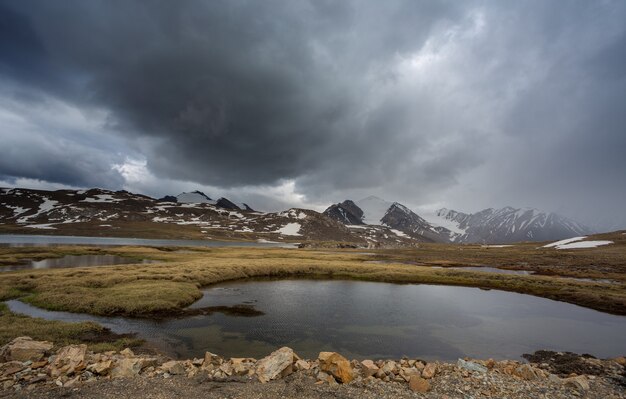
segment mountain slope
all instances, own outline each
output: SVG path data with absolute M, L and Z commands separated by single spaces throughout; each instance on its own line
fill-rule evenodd
M 461 243 L 508 243 L 524 241 L 541 241 L 556 240 L 593 233 L 591 229 L 572 220 L 554 213 L 548 213 L 529 208 L 520 208 L 506 207 L 499 209 L 488 208 L 473 214 L 468 214 L 443 208 L 436 212 L 435 217 L 430 218 L 430 222 L 436 224 L 440 223 L 454 232 L 453 241 Z
M 363 246 L 413 245 L 411 238 L 398 236 L 388 231 L 373 231 L 348 228 L 346 225 L 313 210 L 297 209 L 271 213 L 256 212 L 223 198 L 213 201 L 203 194 L 197 192 L 182 196 L 182 200 L 191 202 L 180 203 L 169 198 L 158 200 L 145 196 L 122 191 L 112 191 L 99 189 L 81 190 L 60 190 L 54 191 L 0 188 L 0 233 L 114 236 L 211 239 L 246 240 L 340 242 Z

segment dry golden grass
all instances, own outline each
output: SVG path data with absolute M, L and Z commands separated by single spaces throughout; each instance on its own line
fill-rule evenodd
M 329 251 L 252 248 L 196 248 L 192 251 L 183 253 L 143 247 L 123 247 L 104 249 L 85 247 L 54 247 L 45 249 L 46 255 L 62 256 L 70 251 L 98 251 L 137 258 L 159 259 L 163 263 L 84 268 L 56 269 L 2 273 L 0 281 L 0 300 L 19 297 L 32 304 L 49 309 L 83 312 L 99 315 L 114 315 L 147 316 L 166 313 L 187 306 L 200 297 L 200 287 L 228 280 L 243 279 L 254 277 L 293 277 L 351 279 L 397 283 L 442 284 L 496 289 L 529 294 L 572 303 L 616 314 L 626 314 L 626 290 L 623 271 L 626 258 L 625 244 L 621 241 L 613 246 L 578 252 L 538 249 L 536 244 L 504 248 L 483 248 L 479 246 L 425 245 L 418 249 L 402 250 L 378 250 L 375 257 L 362 254 L 357 251 Z M 577 268 L 579 274 L 620 279 L 618 284 L 583 282 L 546 276 L 527 276 L 486 273 L 429 267 L 433 265 L 474 265 L 513 266 L 525 261 L 524 268 L 561 267 L 569 264 Z M 24 258 L 29 256 L 27 248 L 0 248 L 0 260 L 13 256 Z M 375 258 L 417 262 L 421 265 L 389 264 L 374 264 L 366 262 Z M 582 266 L 591 259 L 602 264 L 598 267 L 587 266 L 587 272 Z M 44 250 L 31 248 L 35 256 L 41 255 Z
M 88 322 L 80 323 L 68 323 L 57 321 L 52 321 L 15 314 L 9 311 L 5 304 L 0 303 L 0 346 L 19 336 L 29 336 L 37 340 L 47 340 L 55 343 L 56 347 L 72 344 L 87 343 L 90 350 L 95 351 L 121 350 L 126 347 L 133 347 L 139 345 L 144 341 L 130 337 L 116 336 L 97 324 Z

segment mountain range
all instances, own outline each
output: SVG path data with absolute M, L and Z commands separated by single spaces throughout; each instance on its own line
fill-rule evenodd
M 332 205 L 322 213 L 313 210 L 293 208 L 280 212 L 257 212 L 248 205 L 221 197 L 215 200 L 200 191 L 186 192 L 157 199 L 124 191 L 114 191 L 101 189 L 52 191 L 11 188 L 0 188 L 0 233 L 24 233 L 36 231 L 41 234 L 127 236 L 151 235 L 165 238 L 174 237 L 237 240 L 337 242 L 358 246 L 408 246 L 423 242 L 466 243 L 502 243 L 553 240 L 589 234 L 589 229 L 573 221 L 555 214 L 541 212 L 533 209 L 491 208 L 472 214 L 445 209 L 421 216 L 399 202 L 389 202 L 373 196 L 357 201 L 348 200 Z
M 327 216 L 347 225 L 383 225 L 402 232 L 414 238 L 422 237 L 437 242 L 468 243 L 508 243 L 526 241 L 538 241 L 555 240 L 593 233 L 591 229 L 577 222 L 554 213 L 547 213 L 535 209 L 506 207 L 499 209 L 488 208 L 474 214 L 470 214 L 444 208 L 432 213 L 421 216 L 399 202 L 389 202 L 374 196 L 370 196 L 359 201 L 348 200 L 332 205 L 324 211 Z

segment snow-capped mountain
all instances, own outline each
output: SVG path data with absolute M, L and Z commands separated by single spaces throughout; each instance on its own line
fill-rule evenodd
M 226 198 L 222 197 L 216 200 L 212 199 L 204 193 L 198 190 L 191 192 L 184 192 L 176 196 L 165 196 L 159 200 L 163 202 L 174 202 L 182 204 L 207 204 L 214 205 L 220 208 L 246 210 L 253 211 L 253 209 L 248 205 L 244 203 L 235 203 Z
M 14 188 L 0 188 L 0 233 L 106 236 L 117 236 L 171 238 L 202 238 L 218 240 L 258 240 L 283 242 L 296 240 L 329 243 L 342 243 L 338 245 L 379 246 L 411 246 L 416 242 L 409 237 L 395 234 L 387 228 L 353 229 L 313 210 L 291 208 L 285 211 L 268 213 L 253 211 L 244 204 L 236 204 L 224 198 L 214 200 L 200 192 L 184 193 L 176 197 L 168 196 L 158 200 L 150 197 L 125 191 L 114 191 L 101 189 L 48 191 Z
M 500 209 L 489 208 L 473 214 L 469 214 L 443 208 L 437 211 L 434 215 L 425 217 L 433 224 L 445 227 L 454 232 L 452 241 L 463 243 L 507 243 L 525 241 L 537 241 L 556 240 L 593 233 L 591 229 L 577 222 L 554 213 L 548 213 L 530 208 L 521 208 L 505 207 Z
M 364 224 L 385 226 L 393 230 L 401 232 L 413 238 L 439 242 L 474 243 L 506 243 L 526 241 L 541 241 L 554 240 L 593 233 L 590 229 L 572 220 L 559 215 L 528 208 L 519 209 L 510 207 L 495 209 L 490 208 L 473 214 L 468 214 L 443 208 L 432 214 L 419 215 L 400 203 L 387 201 L 377 197 L 371 196 L 355 202 L 349 200 L 331 206 L 324 213 L 331 218 L 345 224 L 352 225 Z
M 355 202 L 348 200 L 341 203 L 332 205 L 324 211 L 327 216 L 342 223 L 350 225 L 355 225 L 364 224 L 372 226 L 383 226 L 388 228 L 395 234 L 405 235 L 418 240 L 425 241 L 448 242 L 450 241 L 451 232 L 447 229 L 432 225 L 407 207 L 397 202 L 390 202 L 374 196 L 370 196 L 361 200 Z

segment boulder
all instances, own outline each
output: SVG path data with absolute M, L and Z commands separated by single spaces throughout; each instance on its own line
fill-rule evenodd
M 292 367 L 296 357 L 292 349 L 286 347 L 282 347 L 264 358 L 258 361 L 256 365 L 256 371 L 257 377 L 261 383 L 265 383 L 282 375 L 287 370 Z
M 61 375 L 65 375 L 70 376 L 85 369 L 86 367 L 85 358 L 87 349 L 86 345 L 82 344 L 80 345 L 70 345 L 59 349 L 53 363 L 51 365 L 51 376 L 55 378 Z
M 121 355 L 127 358 L 129 358 L 134 357 L 134 353 L 130 348 L 126 348 L 120 352 Z
M 181 362 L 175 361 L 169 361 L 167 362 L 162 364 L 161 367 L 162 370 L 172 375 L 181 375 L 186 373 L 186 372 L 185 368 Z
M 399 375 L 407 382 L 409 382 L 411 377 L 415 375 L 420 376 L 421 374 L 419 370 L 413 367 L 401 367 L 400 370 Z
M 18 337 L 0 348 L 0 362 L 17 361 L 23 362 L 30 361 L 36 362 L 40 360 L 52 349 L 53 345 L 51 342 L 45 341 L 36 341 L 29 337 Z
M 584 375 L 580 375 L 582 376 L 578 376 L 566 378 L 562 380 L 564 385 L 567 387 L 571 387 L 577 390 L 582 391 L 588 391 L 590 388 L 588 380 Z
M 409 386 L 410 390 L 414 392 L 425 393 L 429 391 L 430 389 L 430 383 L 425 379 L 417 375 L 415 375 L 410 378 L 409 382 Z
M 374 376 L 379 369 L 379 368 L 380 367 L 376 366 L 372 360 L 363 360 L 361 363 L 362 368 L 364 377 Z
M 209 365 L 218 366 L 222 364 L 223 360 L 219 355 L 214 354 L 210 352 L 206 352 L 204 357 L 203 366 L 204 367 L 208 367 Z
M 338 353 L 332 352 L 321 352 L 318 357 L 320 369 L 336 378 L 340 383 L 347 383 L 353 380 L 354 376 L 353 370 L 349 361 Z
M 426 379 L 430 379 L 434 377 L 436 373 L 437 369 L 437 365 L 434 363 L 429 363 L 423 368 L 421 376 Z
M 133 378 L 137 376 L 140 372 L 142 368 L 142 364 L 140 359 L 127 358 L 123 358 L 117 362 L 117 365 L 111 370 L 110 374 L 112 378 Z

